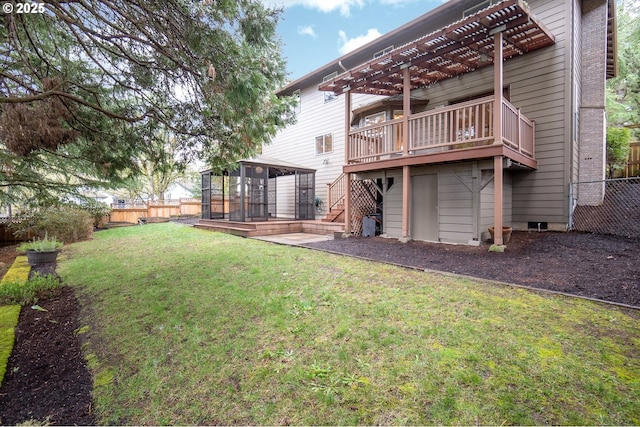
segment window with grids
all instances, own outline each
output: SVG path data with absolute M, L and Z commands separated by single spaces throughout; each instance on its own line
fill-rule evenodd
M 316 154 L 321 154 L 328 153 L 333 151 L 333 139 L 331 133 L 315 137 L 316 144 L 315 145 Z

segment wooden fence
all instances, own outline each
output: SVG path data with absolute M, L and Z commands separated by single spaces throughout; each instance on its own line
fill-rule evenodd
M 0 221 L 0 242 L 20 242 L 30 240 L 34 237 L 33 233 L 27 232 L 26 236 L 22 237 L 15 237 L 14 231 L 11 227 L 12 224 L 18 224 L 17 221 L 6 218 L 2 218 Z
M 154 202 L 150 202 L 147 204 L 136 204 L 122 203 L 112 204 L 112 210 L 108 220 L 110 222 L 120 222 L 137 223 L 139 218 L 167 218 L 185 216 L 196 216 L 201 214 L 201 199 L 180 199 L 178 200 L 169 200 Z
M 626 177 L 640 177 L 640 141 L 630 142 L 629 159 L 626 168 Z

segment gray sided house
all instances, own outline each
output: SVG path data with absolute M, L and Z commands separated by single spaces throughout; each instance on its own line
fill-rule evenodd
M 280 132 L 262 153 L 316 170 L 316 191 L 331 218 L 345 218 L 345 232 L 361 234 L 364 218 L 377 218 L 380 233 L 392 238 L 470 244 L 488 239 L 488 228 L 540 229 L 567 230 L 570 209 L 576 205 L 601 204 L 605 189 L 588 196 L 569 193 L 570 182 L 603 180 L 605 171 L 605 81 L 616 74 L 615 47 L 615 5 L 613 0 L 516 0 L 494 1 L 452 0 L 401 27 L 295 81 L 280 90 L 278 94 L 299 96 L 297 123 Z M 495 243 L 502 243 L 501 233 L 496 233 Z M 283 198 L 288 190 L 279 186 Z

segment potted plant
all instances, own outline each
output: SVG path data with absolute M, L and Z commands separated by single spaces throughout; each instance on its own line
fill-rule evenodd
M 503 240 L 503 244 L 505 244 L 509 242 L 512 232 L 512 227 L 504 226 L 503 227 L 502 234 Z M 494 234 L 495 232 L 494 227 L 489 227 L 489 231 L 491 238 L 491 240 L 495 242 L 494 238 Z
M 31 241 L 21 243 L 17 248 L 17 252 L 26 253 L 28 264 L 32 266 L 43 263 L 55 262 L 59 251 L 58 250 L 63 244 L 54 237 L 50 238 L 46 232 L 44 238 L 39 239 L 35 238 Z

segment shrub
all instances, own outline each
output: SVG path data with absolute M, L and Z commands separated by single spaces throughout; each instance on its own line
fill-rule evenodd
M 81 205 L 79 207 L 89 213 L 93 218 L 93 226 L 98 227 L 102 226 L 103 218 L 111 214 L 112 208 L 105 203 L 97 201 L 93 199 L 89 199 Z
M 87 240 L 92 236 L 93 230 L 93 216 L 78 206 L 73 204 L 63 204 L 41 208 L 36 211 L 20 215 L 20 222 L 12 226 L 15 236 L 25 239 L 32 235 L 35 238 L 44 238 L 45 235 L 54 236 L 59 240 L 66 243 L 70 243 L 82 240 Z
M 19 305 L 24 306 L 36 304 L 39 299 L 46 295 L 51 295 L 63 285 L 59 278 L 53 275 L 41 276 L 36 274 L 26 282 L 5 282 L 0 288 L 0 305 Z
M 626 128 L 619 128 L 609 127 L 607 130 L 607 164 L 609 177 L 613 177 L 615 171 L 624 169 L 627 163 L 629 154 L 629 145 L 631 137 L 630 129 Z
M 17 251 L 20 252 L 32 251 L 41 252 L 47 252 L 54 251 L 61 247 L 63 243 L 59 241 L 54 237 L 49 238 L 46 232 L 44 238 L 40 239 L 35 238 L 31 241 L 22 243 L 17 247 Z

